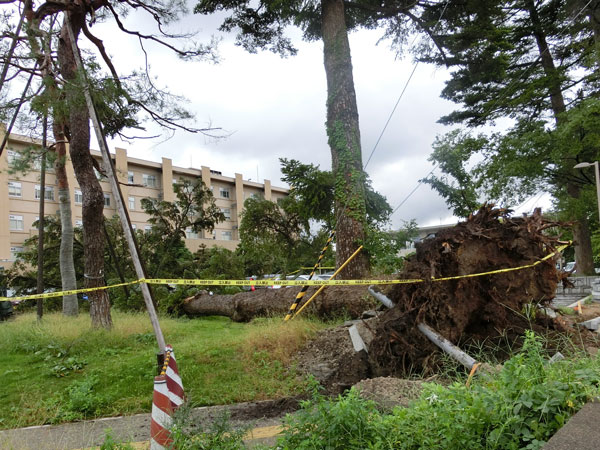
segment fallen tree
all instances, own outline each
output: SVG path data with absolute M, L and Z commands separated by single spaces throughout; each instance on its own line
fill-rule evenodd
M 434 365 L 439 353 L 417 328 L 420 323 L 428 325 L 454 344 L 470 341 L 480 341 L 502 335 L 508 331 L 529 326 L 528 320 L 548 321 L 541 315 L 535 315 L 536 307 L 548 304 L 554 297 L 559 277 L 554 258 L 547 259 L 533 267 L 476 277 L 467 277 L 444 281 L 430 281 L 434 278 L 460 276 L 531 265 L 556 250 L 557 238 L 543 232 L 556 224 L 543 219 L 539 209 L 533 215 L 514 218 L 509 216 L 510 210 L 494 208 L 485 204 L 475 215 L 454 227 L 440 231 L 435 236 L 424 240 L 416 246 L 416 254 L 407 260 L 401 278 L 424 279 L 422 283 L 393 286 L 388 295 L 395 305 L 380 318 L 375 326 L 375 336 L 370 345 L 369 358 L 374 374 L 383 375 L 405 372 L 410 369 L 425 369 Z M 549 322 L 544 325 L 551 327 L 555 325 Z
M 211 295 L 207 290 L 185 300 L 182 309 L 190 317 L 216 315 L 228 317 L 237 322 L 247 322 L 256 317 L 283 316 L 287 312 L 301 288 L 297 287 L 276 289 L 259 289 L 249 292 L 244 292 L 233 295 Z M 359 318 L 364 311 L 372 308 L 377 304 L 368 294 L 365 287 L 331 286 L 321 292 L 302 314 L 315 316 L 325 320 L 338 317 Z M 319 287 L 310 287 L 304 297 L 305 301 L 309 299 Z
M 559 240 L 543 232 L 556 224 L 544 220 L 539 209 L 532 216 L 512 218 L 507 210 L 486 205 L 466 221 L 425 239 L 416 246 L 416 254 L 409 258 L 398 278 L 425 280 L 420 283 L 393 285 L 386 290 L 386 306 L 379 316 L 356 324 L 364 345 L 364 350 L 353 351 L 349 328 L 340 328 L 322 333 L 298 355 L 298 367 L 303 371 L 313 374 L 329 392 L 338 393 L 361 379 L 382 376 L 402 376 L 412 371 L 433 372 L 440 361 L 441 350 L 432 342 L 445 341 L 449 350 L 468 349 L 468 344 L 502 337 L 511 342 L 519 339 L 527 328 L 564 331 L 565 327 L 559 318 L 551 319 L 539 310 L 553 299 L 560 276 L 555 267 L 555 258 L 542 259 L 556 250 Z M 466 277 L 443 281 L 432 281 L 432 278 L 455 277 L 531 265 L 535 266 L 527 268 L 475 277 Z M 468 369 L 473 367 L 474 359 L 465 354 L 459 354 L 459 360 Z M 433 339 L 426 337 L 422 330 L 435 331 Z

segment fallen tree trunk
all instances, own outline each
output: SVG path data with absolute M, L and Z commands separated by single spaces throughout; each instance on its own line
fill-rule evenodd
M 207 316 L 216 315 L 228 317 L 237 322 L 247 322 L 257 317 L 284 316 L 301 288 L 296 287 L 276 289 L 259 289 L 249 292 L 244 292 L 233 295 L 210 295 L 206 290 L 185 300 L 183 306 L 183 311 L 189 316 Z M 306 309 L 302 314 L 315 316 L 321 319 L 326 320 L 338 317 L 359 318 L 363 311 L 374 308 L 376 304 L 367 293 L 366 287 L 328 286 Z M 310 287 L 304 298 L 308 299 L 319 287 Z

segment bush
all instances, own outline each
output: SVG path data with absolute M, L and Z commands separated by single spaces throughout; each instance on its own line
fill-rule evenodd
M 286 449 L 309 449 L 324 448 L 333 450 L 338 449 L 360 449 L 371 448 L 372 444 L 381 441 L 383 437 L 381 433 L 385 432 L 380 414 L 377 410 L 374 402 L 362 399 L 353 387 L 348 393 L 333 400 L 323 397 L 315 390 L 312 399 L 301 403 L 301 411 L 286 418 L 286 427 L 283 437 L 278 440 L 279 446 Z
M 289 426 L 279 443 L 284 449 L 301 448 L 361 449 L 366 448 L 391 449 L 419 449 L 424 448 L 447 449 L 539 449 L 586 401 L 599 394 L 600 378 L 600 361 L 596 358 L 581 358 L 549 364 L 542 348 L 541 339 L 528 332 L 522 350 L 505 363 L 501 371 L 495 375 L 479 375 L 470 387 L 458 382 L 447 387 L 436 384 L 427 384 L 421 398 L 408 408 L 399 408 L 389 415 L 380 414 L 371 403 L 358 397 L 354 390 L 334 401 L 318 396 L 304 403 L 297 417 L 290 416 L 287 420 Z

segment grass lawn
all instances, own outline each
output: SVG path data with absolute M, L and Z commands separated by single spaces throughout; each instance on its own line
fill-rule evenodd
M 57 313 L 45 315 L 40 325 L 33 314 L 22 314 L 12 321 L 0 323 L 0 405 L 0 429 L 69 421 L 97 417 L 147 412 L 151 409 L 153 378 L 156 373 L 156 345 L 150 322 L 146 314 L 125 313 L 113 311 L 114 330 L 91 330 L 89 316 L 83 314 L 77 318 L 66 318 Z M 221 317 L 188 320 L 162 317 L 161 324 L 166 342 L 173 345 L 186 392 L 193 406 L 224 404 L 282 397 L 303 392 L 305 385 L 290 365 L 290 356 L 313 332 L 326 326 L 318 322 L 299 319 L 284 324 L 281 318 L 255 320 L 249 324 L 236 323 Z

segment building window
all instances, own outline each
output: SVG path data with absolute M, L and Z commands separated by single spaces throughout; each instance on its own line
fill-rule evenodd
M 83 225 L 83 224 L 82 220 L 76 220 L 75 223 L 75 227 L 82 227 Z
M 129 184 L 133 184 L 134 182 L 134 173 L 132 171 L 128 171 L 128 182 Z
M 221 236 L 223 241 L 224 240 L 232 240 L 232 232 L 230 231 L 222 231 Z
M 19 215 L 9 215 L 9 227 L 11 231 L 22 231 L 24 228 L 24 223 L 23 216 Z
M 22 195 L 22 186 L 20 182 L 10 182 L 9 180 L 8 185 L 8 195 L 12 197 L 21 197 Z
M 46 201 L 47 200 L 54 201 L 54 187 L 52 186 L 45 186 L 45 193 L 44 197 Z M 40 192 L 41 186 L 36 184 L 35 189 L 35 193 L 34 195 L 35 199 L 40 199 Z
M 143 185 L 147 187 L 156 188 L 157 186 L 157 180 L 155 175 L 144 174 L 142 175 L 143 179 Z
M 221 208 L 221 211 L 224 215 L 227 220 L 230 220 L 231 218 L 231 210 L 228 208 Z
M 135 197 L 128 197 L 129 209 L 131 210 L 135 210 Z
M 9 165 L 11 165 L 15 163 L 19 158 L 20 160 L 20 154 L 17 152 L 12 150 L 8 150 L 7 153 L 7 161 Z
M 220 188 L 219 190 L 221 199 L 222 198 L 230 198 L 230 195 L 229 188 Z
M 185 230 L 186 232 L 186 238 L 189 239 L 197 239 L 199 238 L 199 234 L 198 233 L 193 231 L 191 227 L 189 227 Z
M 144 228 L 144 232 L 150 232 L 152 230 L 152 226 L 150 225 L 145 225 Z
M 82 204 L 83 200 L 82 190 L 74 190 L 74 202 L 77 204 Z
M 106 176 L 104 175 L 95 168 L 94 167 L 94 171 L 96 178 L 100 181 L 102 181 L 106 179 Z
M 248 194 L 246 198 L 259 199 L 259 195 L 256 193 L 252 193 Z
M 107 193 L 103 193 L 104 197 L 104 206 L 106 207 L 110 207 L 111 203 L 110 198 L 110 194 Z
M 21 246 L 13 246 L 15 247 L 10 247 L 10 250 L 11 260 L 16 260 L 23 251 L 25 249 Z

